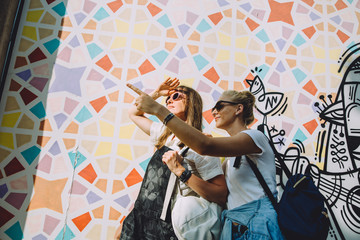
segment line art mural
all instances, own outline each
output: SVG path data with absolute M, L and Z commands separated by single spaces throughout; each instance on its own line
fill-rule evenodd
M 347 61 L 353 61 L 348 64 L 334 100 L 331 94 L 327 95 L 329 103 L 326 102 L 324 94 L 319 96 L 321 103 L 317 102 L 314 103 L 315 110 L 319 113 L 319 117 L 322 121 L 322 128 L 327 129 L 319 131 L 315 156 L 316 164 L 311 163 L 307 157 L 301 155 L 304 153 L 304 146 L 300 140 L 296 139 L 293 147 L 287 148 L 282 156 L 286 162 L 287 161 L 293 174 L 298 173 L 303 173 L 310 174 L 316 182 L 318 187 L 326 198 L 332 221 L 332 226 L 329 235 L 336 238 L 343 239 L 356 239 L 359 235 L 359 213 L 358 209 L 360 201 L 359 192 L 359 178 L 360 174 L 359 161 L 360 141 L 359 136 L 360 124 L 358 120 L 360 119 L 360 92 L 359 94 L 360 74 L 359 68 L 360 64 L 360 44 L 355 44 L 348 49 L 343 55 L 343 62 L 340 63 L 339 73 Z M 255 95 L 259 95 L 257 99 L 257 106 L 259 111 L 266 120 L 267 113 L 273 111 L 275 106 L 279 105 L 283 96 L 280 92 L 265 93 L 264 89 L 264 85 L 260 78 L 256 76 L 253 81 L 248 81 L 251 85 L 250 89 Z M 270 137 L 274 145 L 285 145 L 282 138 L 285 134 L 285 130 L 279 130 L 263 124 L 257 127 Z M 279 186 L 284 187 L 286 182 L 285 175 L 278 164 L 277 172 L 280 176 Z M 355 58 L 351 56 L 355 54 Z
M 201 94 L 204 103 L 203 130 L 215 136 L 225 136 L 224 132 L 215 128 L 211 108 L 224 89 L 250 90 L 257 98 L 256 118 L 252 128 L 259 128 L 267 134 L 293 173 L 310 173 L 326 200 L 332 225 L 327 239 L 353 240 L 360 237 L 360 64 L 360 0 L 300 0 L 294 1 L 264 0 L 26 0 L 0 101 L 0 239 L 112 239 L 117 228 L 133 207 L 147 164 L 154 151 L 147 135 L 138 130 L 128 117 L 127 111 L 137 95 L 125 87 L 128 82 L 149 93 L 168 76 L 180 78 L 182 84 L 193 87 Z M 280 193 L 286 178 L 278 164 L 277 177 Z

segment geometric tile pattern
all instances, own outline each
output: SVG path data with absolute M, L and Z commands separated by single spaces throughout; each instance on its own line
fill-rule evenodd
M 351 0 L 323 1 L 304 0 L 300 1 L 244 1 L 220 0 L 208 1 L 130 0 L 67 0 L 26 0 L 1 102 L 0 129 L 0 239 L 112 239 L 115 229 L 132 208 L 148 161 L 154 151 L 147 138 L 128 118 L 127 110 L 137 95 L 125 87 L 128 81 L 148 93 L 167 76 L 178 77 L 182 83 L 198 90 L 204 101 L 204 130 L 216 136 L 225 134 L 215 129 L 210 109 L 223 90 L 230 89 L 240 90 L 250 88 L 246 80 L 255 78 L 254 69 L 262 69 L 255 74 L 262 78 L 268 91 L 283 92 L 290 104 L 285 112 L 267 117 L 267 124 L 286 129 L 285 147 L 291 145 L 294 139 L 302 140 L 308 157 L 314 156 L 317 133 L 320 129 L 320 121 L 313 105 L 323 93 L 336 92 L 342 76 L 338 73 L 338 57 L 351 45 L 360 41 L 360 2 Z M 261 121 L 258 112 L 255 125 Z

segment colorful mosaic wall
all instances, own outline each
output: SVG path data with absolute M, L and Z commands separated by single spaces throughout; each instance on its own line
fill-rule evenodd
M 204 131 L 220 137 L 225 133 L 215 129 L 210 109 L 224 89 L 251 89 L 259 99 L 255 126 L 263 122 L 272 129 L 281 154 L 297 145 L 302 147 L 301 155 L 322 170 L 337 172 L 337 166 L 321 160 L 332 148 L 317 149 L 318 135 L 329 126 L 319 115 L 318 103 L 327 95 L 337 96 L 345 72 L 338 72 L 340 55 L 360 40 L 360 2 L 356 0 L 297 1 L 251 0 L 77 0 L 27 0 L 25 5 L 1 101 L 0 160 L 0 239 L 113 239 L 114 231 L 131 209 L 149 159 L 154 151 L 146 136 L 128 119 L 127 112 L 136 95 L 124 86 L 128 81 L 149 93 L 167 76 L 178 77 L 181 82 L 198 90 L 204 99 Z M 359 220 L 345 221 L 355 214 L 333 211 L 330 239 L 353 239 L 360 234 Z M 357 176 L 359 169 L 359 157 L 354 158 L 352 174 Z M 351 187 L 360 185 L 356 176 L 347 180 Z M 351 191 L 358 206 L 359 190 Z M 338 206 L 331 201 L 330 208 Z M 327 96 L 326 101 L 331 104 L 331 98 Z

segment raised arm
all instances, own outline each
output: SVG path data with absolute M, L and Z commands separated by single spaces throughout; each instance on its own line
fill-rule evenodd
M 148 135 L 150 135 L 150 129 L 153 122 L 145 116 L 143 111 L 139 110 L 138 110 L 137 106 L 133 105 L 128 111 L 129 117 L 140 129 Z M 167 78 L 166 80 L 159 85 L 157 89 L 156 89 L 149 95 L 154 101 L 158 98 L 162 96 L 167 96 L 172 93 L 176 87 L 180 84 L 179 79 L 175 78 Z
M 166 126 L 185 144 L 201 155 L 220 156 L 235 156 L 248 154 L 260 151 L 253 141 L 250 136 L 244 133 L 239 133 L 233 136 L 225 137 L 210 137 L 206 136 L 196 129 L 187 124 L 183 121 L 175 116 L 169 121 L 168 121 Z M 132 85 L 126 85 L 140 95 L 135 102 L 137 109 L 156 116 L 162 121 L 170 114 L 169 110 L 155 101 L 148 95 Z

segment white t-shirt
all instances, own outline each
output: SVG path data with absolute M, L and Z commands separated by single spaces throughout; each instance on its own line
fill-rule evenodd
M 191 149 L 190 148 L 184 158 L 183 165 L 190 170 L 192 174 L 196 175 L 206 181 L 215 177 L 223 174 L 220 159 L 217 157 L 206 156 L 200 155 Z M 162 123 L 155 122 L 151 124 L 150 133 L 150 139 L 154 145 L 157 141 L 163 131 L 165 127 Z M 177 187 L 177 193 L 183 196 L 187 196 L 192 195 L 198 196 L 198 194 L 185 184 L 178 180 L 179 184 Z M 179 145 L 180 141 L 176 136 L 172 135 L 167 139 L 165 145 L 168 147 L 176 151 L 180 151 Z
M 266 194 L 252 170 L 250 166 L 246 160 L 245 156 L 242 155 L 240 167 L 238 168 L 233 167 L 235 157 L 227 158 L 225 176 L 229 192 L 227 200 L 227 208 L 232 209 L 255 200 L 257 200 L 267 195 Z M 272 193 L 277 197 L 276 180 L 276 176 L 275 157 L 267 138 L 263 133 L 257 130 L 246 130 L 242 132 L 249 135 L 253 140 L 257 147 L 261 148 L 261 153 L 247 155 L 249 158 L 254 161 L 264 178 Z

